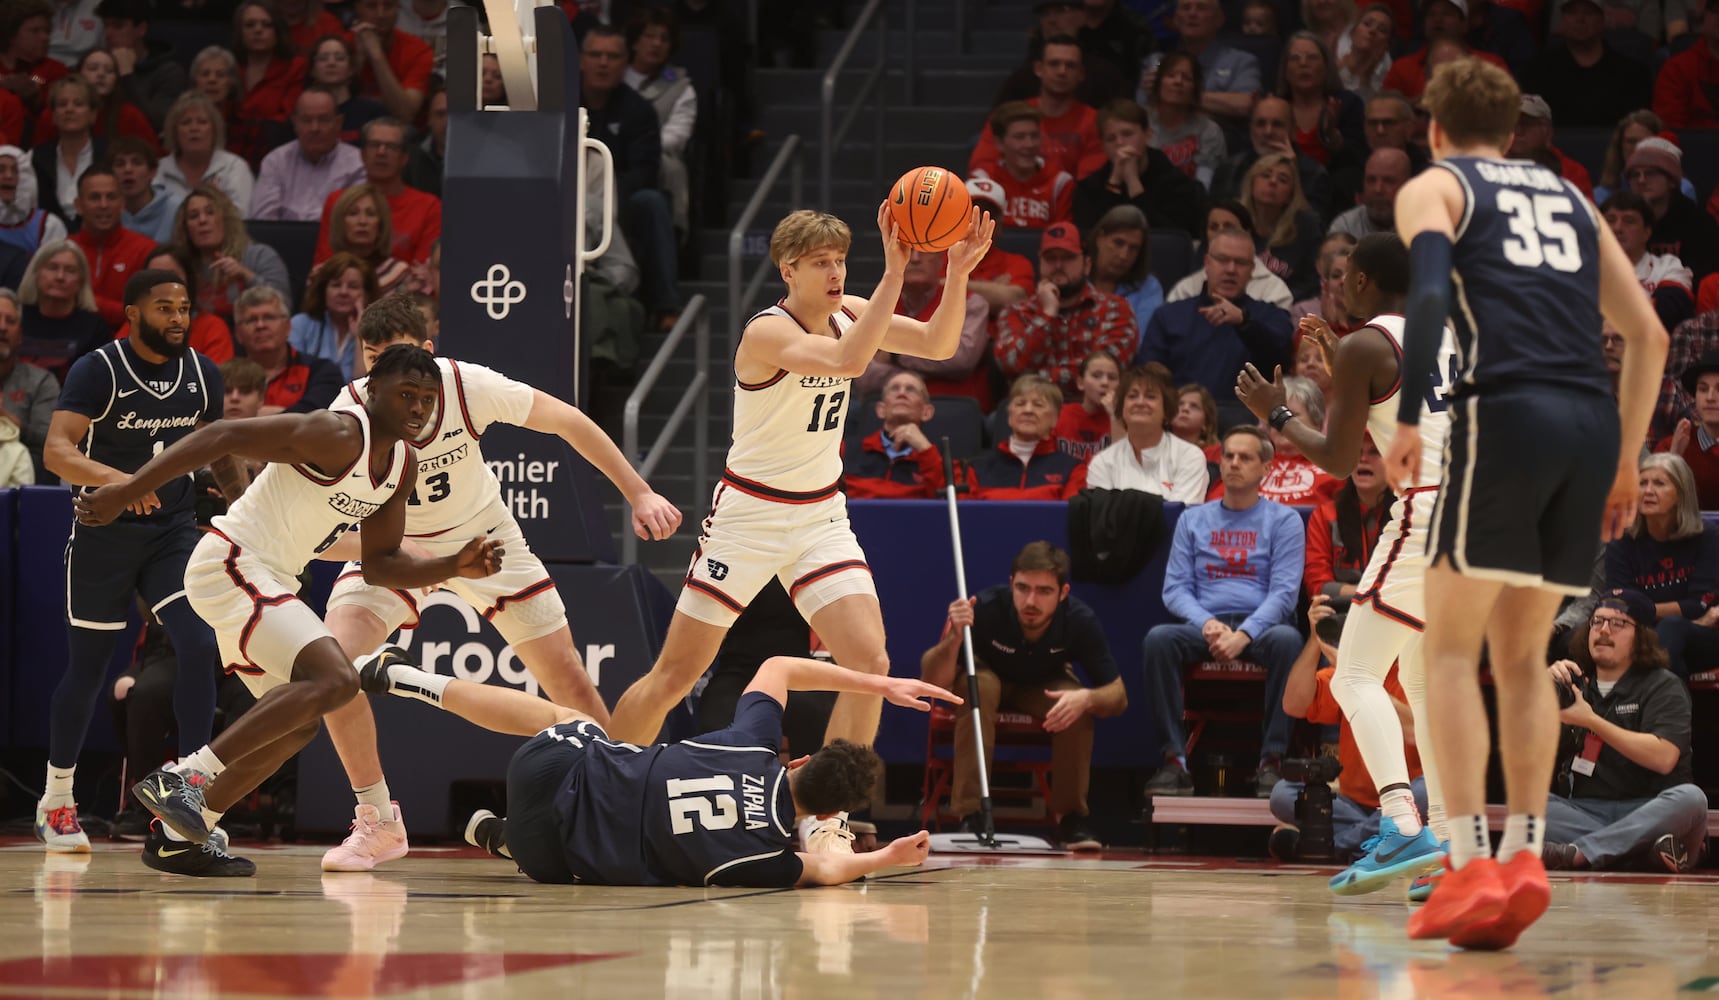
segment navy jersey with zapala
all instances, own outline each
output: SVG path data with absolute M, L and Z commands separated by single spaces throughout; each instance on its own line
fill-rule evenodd
M 803 873 L 794 842 L 795 812 L 786 769 L 778 758 L 783 708 L 772 697 L 755 691 L 740 698 L 733 726 L 683 742 L 644 747 L 609 741 L 592 724 L 554 727 L 536 739 L 584 742 L 553 809 L 562 835 L 566 867 L 577 881 L 609 885 L 712 885 L 785 887 L 794 885 Z
M 223 407 L 223 388 L 218 369 L 210 359 L 189 349 L 181 356 L 156 366 L 143 360 L 132 347 L 129 339 L 111 342 L 75 361 L 68 373 L 56 408 L 88 416 L 90 427 L 78 446 L 87 457 L 125 473 L 134 472 L 159 452 L 191 433 L 201 423 L 220 419 Z M 183 477 L 156 490 L 162 508 L 142 518 L 128 512 L 120 515 L 120 521 L 171 520 L 172 516 L 193 509 L 192 479 Z
M 1598 217 L 1591 203 L 1567 180 L 1532 161 L 1453 156 L 1432 165 L 1454 173 L 1463 188 L 1466 203 L 1453 246 L 1452 319 L 1456 337 L 1461 394 L 1499 382 L 1551 384 L 1610 396 L 1611 385 L 1600 348 Z

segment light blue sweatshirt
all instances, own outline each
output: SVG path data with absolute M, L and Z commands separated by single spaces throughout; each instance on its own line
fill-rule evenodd
M 1304 570 L 1305 530 L 1302 520 L 1292 508 L 1263 499 L 1247 510 L 1231 510 L 1220 500 L 1186 508 L 1178 521 L 1167 563 L 1163 599 L 1168 611 L 1197 626 L 1219 615 L 1247 614 L 1239 629 L 1256 638 L 1272 625 L 1291 624 Z

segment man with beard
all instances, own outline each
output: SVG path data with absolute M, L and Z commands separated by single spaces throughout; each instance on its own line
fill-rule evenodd
M 1667 668 L 1668 658 L 1656 639 L 1654 602 L 1637 590 L 1611 590 L 1602 598 L 1586 624 L 1572 635 L 1569 658 L 1553 663 L 1548 671 L 1560 690 L 1562 734 L 1553 794 L 1549 797 L 1542 857 L 1548 869 L 1608 868 L 1640 858 L 1676 874 L 1688 870 L 1699 860 L 1707 832 L 1708 799 L 1691 778 L 1691 700 L 1681 680 Z
M 1089 281 L 1090 262 L 1078 230 L 1072 223 L 1059 222 L 1046 229 L 1041 239 L 1039 281 L 1036 295 L 1013 305 L 998 317 L 993 350 L 1002 372 L 1012 379 L 1027 372 L 1045 375 L 1067 395 L 1076 395 L 1082 360 L 1098 350 L 1120 359 L 1128 357 L 1137 339 L 1137 329 L 1131 307 L 1121 297 L 1096 290 Z
M 88 852 L 91 847 L 79 821 L 72 788 L 75 764 L 134 594 L 140 595 L 165 626 L 180 659 L 174 698 L 180 753 L 189 754 L 208 742 L 211 734 L 218 657 L 213 633 L 185 600 L 184 576 L 187 560 L 198 540 L 192 480 L 185 476 L 141 498 L 111 524 L 100 527 L 74 524 L 65 561 L 69 662 L 51 700 L 46 790 L 34 818 L 37 835 L 51 852 Z M 46 467 L 75 489 L 124 482 L 155 454 L 221 415 L 222 381 L 214 363 L 186 347 L 191 307 L 188 289 L 178 275 L 147 269 L 131 277 L 124 291 L 125 314 L 136 335 L 108 344 L 74 362 L 51 420 L 45 450 Z

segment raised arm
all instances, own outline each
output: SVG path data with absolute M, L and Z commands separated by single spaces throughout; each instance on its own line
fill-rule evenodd
M 922 322 L 907 316 L 892 315 L 882 346 L 884 350 L 934 360 L 944 360 L 953 356 L 959 346 L 966 317 L 966 305 L 969 275 L 990 250 L 994 223 L 989 214 L 976 207 L 971 212 L 968 229 L 962 240 L 947 251 L 948 264 L 942 298 L 929 321 Z
M 894 704 L 920 711 L 930 711 L 931 704 L 924 699 L 932 698 L 960 705 L 963 700 L 944 688 L 915 679 L 863 673 L 803 657 L 775 656 L 765 660 L 744 693 L 762 692 L 785 706 L 788 691 L 836 691 L 880 696 Z
M 682 515 L 670 502 L 653 491 L 632 466 L 607 434 L 579 409 L 541 390 L 534 390 L 533 401 L 525 426 L 531 430 L 559 436 L 614 484 L 632 508 L 633 529 L 640 538 L 647 540 L 668 538 L 681 525 Z
M 1386 365 L 1395 366 L 1395 353 L 1379 332 L 1364 328 L 1338 341 L 1325 430 L 1314 427 L 1298 414 L 1281 430 L 1309 459 L 1336 478 L 1350 475 L 1358 459 L 1374 385 L 1379 381 L 1374 374 Z M 1279 365 L 1269 379 L 1250 362 L 1238 377 L 1236 397 L 1259 419 L 1266 422 L 1276 407 L 1286 405 L 1282 369 Z M 1322 319 L 1308 316 L 1302 323 L 1304 335 L 1316 336 L 1318 327 L 1330 331 Z

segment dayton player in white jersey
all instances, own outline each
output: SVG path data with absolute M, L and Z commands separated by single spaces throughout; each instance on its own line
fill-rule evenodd
M 870 574 L 850 526 L 839 486 L 841 431 L 852 385 L 879 350 L 935 359 L 950 358 L 958 344 L 970 271 L 988 251 L 992 222 L 975 209 L 964 239 L 949 250 L 944 297 L 928 323 L 893 314 L 909 252 L 881 205 L 877 219 L 884 243 L 885 274 L 870 300 L 845 294 L 846 260 L 852 234 L 838 218 L 809 210 L 792 213 L 778 224 L 771 239 L 771 256 L 788 288 L 782 302 L 747 322 L 735 360 L 734 440 L 662 650 L 650 673 L 632 686 L 616 706 L 608 731 L 619 740 L 647 744 L 656 738 L 668 709 L 686 695 L 714 658 L 730 626 L 770 577 L 777 577 L 840 665 L 867 673 L 888 673 L 881 615 Z M 869 745 L 879 722 L 881 700 L 849 693 L 839 696 L 826 736 Z M 851 850 L 843 819 L 838 816 L 807 835 L 811 850 Z
M 1425 677 L 1421 654 L 1428 527 L 1439 489 L 1443 453 L 1449 427 L 1446 397 L 1455 380 L 1455 346 L 1447 329 L 1421 419 L 1422 455 L 1418 482 L 1397 497 L 1391 519 L 1382 532 L 1357 587 L 1339 646 L 1331 690 L 1343 709 L 1357 748 L 1379 789 L 1382 812 L 1381 834 L 1366 856 L 1331 880 L 1332 891 L 1351 895 L 1380 889 L 1397 877 L 1429 871 L 1439 866 L 1441 831 L 1424 827 L 1412 795 L 1400 721 L 1384 683 L 1394 662 L 1413 715 L 1418 739 L 1425 743 Z M 1366 236 L 1352 251 L 1344 281 L 1349 310 L 1375 318 L 1337 342 L 1328 325 L 1316 316 L 1302 319 L 1302 335 L 1317 337 L 1334 358 L 1330 404 L 1325 432 L 1287 414 L 1281 388 L 1266 380 L 1250 365 L 1238 378 L 1237 395 L 1257 415 L 1271 422 L 1317 464 L 1337 476 L 1347 475 L 1357 461 L 1364 432 L 1381 452 L 1389 448 L 1396 430 L 1402 374 L 1402 304 L 1408 288 L 1408 251 L 1393 232 Z M 1432 754 L 1422 754 L 1431 821 L 1442 828 L 1443 804 Z
M 643 539 L 665 539 L 680 526 L 681 512 L 647 486 L 606 434 L 578 409 L 548 394 L 482 366 L 439 358 L 439 403 L 425 428 L 412 440 L 419 479 L 406 507 L 406 539 L 425 554 L 439 556 L 458 550 L 464 539 L 482 535 L 500 543 L 509 556 L 501 572 L 479 579 L 451 579 L 443 585 L 491 622 L 552 701 L 606 723 L 609 715 L 577 652 L 562 600 L 541 561 L 531 551 L 480 449 L 481 437 L 493 423 L 505 423 L 559 436 L 610 479 L 631 505 L 634 531 Z M 377 750 L 374 718 L 367 699 L 355 699 L 324 719 L 358 800 L 350 836 L 323 856 L 324 871 L 364 871 L 407 854 L 408 842 L 398 805 L 392 802 Z M 327 603 L 327 625 L 349 658 L 373 651 L 398 628 L 416 626 L 418 593 L 366 583 L 361 561 L 348 561 Z M 366 310 L 357 331 L 364 366 L 395 344 L 429 346 L 423 315 L 404 297 L 385 299 Z M 334 411 L 361 410 L 368 379 L 350 383 L 331 406 Z M 323 558 L 345 558 L 357 549 L 351 542 L 325 552 Z
M 240 674 L 259 701 L 215 740 L 178 763 L 150 773 L 132 789 L 135 798 L 163 822 L 152 825 L 144 856 L 151 866 L 193 875 L 250 875 L 255 867 L 212 846 L 195 853 L 183 840 L 205 845 L 220 813 L 252 790 L 314 736 L 321 716 L 353 699 L 357 691 L 356 669 L 318 618 L 298 599 L 296 577 L 307 561 L 361 523 L 366 577 L 377 585 L 404 588 L 431 586 L 454 576 L 486 577 L 499 569 L 502 550 L 496 543 L 473 537 L 454 554 L 428 561 L 402 552 L 406 499 L 418 482 L 408 440 L 422 434 L 439 396 L 439 371 L 429 353 L 406 345 L 386 352 L 374 369 L 364 408 L 341 414 L 326 411 L 217 422 L 189 435 L 142 466 L 130 479 L 73 498 L 80 523 L 104 525 L 148 492 L 230 453 L 273 462 L 194 550 L 186 570 L 186 594 L 192 606 L 215 630 L 226 670 Z

